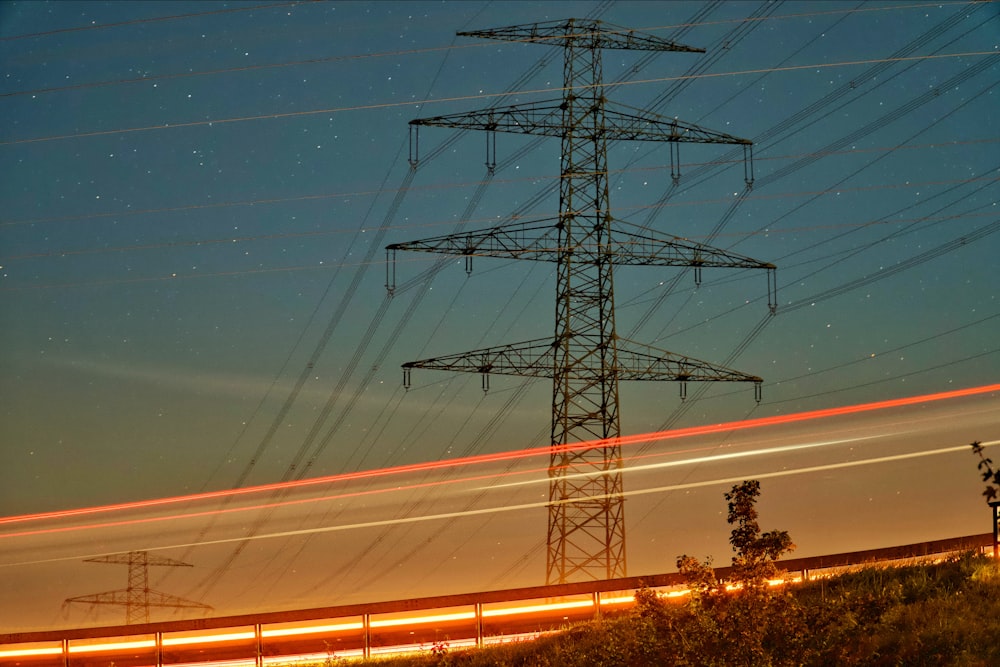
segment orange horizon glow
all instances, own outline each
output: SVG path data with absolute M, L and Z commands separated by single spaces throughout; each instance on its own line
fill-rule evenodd
M 379 469 L 352 472 L 307 479 L 281 482 L 162 498 L 6 517 L 0 517 L 0 526 L 23 522 L 65 518 L 134 509 L 139 509 L 305 487 L 416 472 L 508 461 L 615 445 L 622 446 L 702 435 L 802 422 L 817 419 L 861 413 L 985 394 L 1000 391 L 1000 383 L 948 391 L 796 413 L 647 433 L 554 446 L 515 450 L 435 461 L 430 461 Z M 225 510 L 213 510 L 186 516 L 223 512 Z M 0 536 L 4 537 L 25 536 L 29 532 Z M 103 526 L 120 525 L 111 521 Z M 241 511 L 246 508 L 235 508 L 229 511 Z M 368 492 L 357 492 L 349 495 L 360 495 Z M 307 501 L 284 501 L 290 503 Z

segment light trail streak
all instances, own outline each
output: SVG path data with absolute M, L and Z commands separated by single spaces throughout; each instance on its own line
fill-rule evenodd
M 149 508 L 302 488 L 319 485 L 392 476 L 406 473 L 430 471 L 548 456 L 553 453 L 572 452 L 613 444 L 624 446 L 704 435 L 741 431 L 770 426 L 796 423 L 836 416 L 842 416 L 1000 392 L 1000 383 L 955 390 L 803 412 L 657 432 L 624 436 L 616 440 L 591 441 L 567 445 L 517 450 L 438 461 L 432 461 L 393 467 L 298 480 L 157 499 L 151 499 L 101 506 L 80 508 L 0 518 L 0 526 L 26 522 L 78 517 L 87 515 Z
M 624 467 L 619 469 L 564 475 L 559 479 L 570 479 L 602 476 L 610 474 L 638 472 L 666 468 L 717 462 L 729 460 L 797 451 L 844 444 L 885 437 L 886 435 L 878 436 L 860 436 L 852 438 L 757 449 L 748 451 L 735 452 L 663 462 Z M 487 490 L 536 484 L 543 482 L 547 484 L 551 481 L 546 478 L 492 485 L 477 490 Z
M 404 517 L 258 534 L 252 535 L 167 545 L 152 545 L 135 550 L 157 551 L 200 547 L 258 540 L 295 537 L 370 528 L 387 527 L 461 518 L 535 510 L 549 507 L 555 504 L 569 504 L 583 500 L 590 501 L 608 499 L 610 495 L 600 495 L 553 502 L 543 501 L 424 515 Z M 627 491 L 623 494 L 626 498 L 702 487 L 736 483 L 749 479 L 768 479 L 915 459 L 968 450 L 968 444 L 908 453 L 770 472 L 744 474 L 740 476 L 661 486 Z M 121 553 L 113 551 L 85 555 L 81 554 L 16 562 L 0 563 L 0 567 L 31 565 L 96 558 Z M 1000 444 L 1000 440 L 979 443 L 983 447 L 991 447 Z
M 503 476 L 546 471 L 547 467 L 525 471 L 513 472 L 500 475 L 494 474 L 487 474 L 451 480 L 442 480 L 336 494 L 250 505 L 241 507 L 214 509 L 161 516 L 122 520 L 71 526 L 45 528 L 0 534 L 0 540 L 11 538 L 45 535 L 96 529 L 117 528 L 169 521 L 221 516 L 234 513 L 270 510 L 285 507 L 389 493 L 403 492 L 455 484 L 463 482 L 491 480 Z
M 742 482 L 747 479 L 768 479 L 801 474 L 806 474 L 876 464 L 886 463 L 969 450 L 969 445 L 961 445 L 929 450 L 850 461 L 764 473 L 757 473 L 733 477 L 664 486 L 638 490 L 633 492 L 626 492 L 626 496 L 633 495 L 637 496 L 663 492 Z M 984 447 L 993 446 L 1000 444 L 1000 440 L 979 443 Z
M 31 657 L 55 655 L 62 655 L 62 646 L 54 646 L 52 647 L 21 649 L 12 649 L 0 650 L 0 659 L 23 657 Z
M 528 449 L 463 458 L 412 464 L 390 468 L 364 471 L 284 482 L 165 498 L 144 500 L 103 506 L 81 508 L 0 518 L 0 525 L 34 521 L 68 518 L 92 514 L 151 508 L 161 506 L 288 490 L 318 485 L 352 481 L 416 472 L 428 471 L 460 466 L 511 460 L 546 454 L 547 450 Z
M 371 628 L 384 627 L 394 627 L 437 622 L 443 622 L 459 620 L 471 620 L 476 618 L 475 611 L 469 611 L 444 614 L 439 614 L 426 616 L 397 618 L 391 619 L 371 620 L 369 624 Z
M 164 637 L 162 640 L 162 646 L 181 646 L 186 645 L 250 640 L 256 637 L 255 632 L 252 630 L 241 632 L 233 632 L 198 636 L 178 637 Z
M 593 602 L 591 598 L 586 600 L 572 601 L 557 603 L 550 603 L 513 607 L 482 611 L 482 618 L 488 618 L 515 615 L 536 613 L 556 610 L 575 609 L 593 607 Z
M 364 625 L 362 621 L 354 622 L 290 628 L 262 629 L 261 636 L 265 638 L 296 636 L 315 633 L 332 633 L 350 631 L 363 629 Z
M 531 469 L 487 474 L 359 491 L 280 501 L 237 507 L 186 512 L 177 514 L 78 525 L 36 529 L 0 534 L 0 540 L 99 529 L 118 528 L 170 521 L 220 516 L 233 513 L 269 510 L 285 507 L 391 493 L 395 493 L 474 482 L 495 481 L 500 478 L 550 472 L 550 466 Z M 854 438 L 769 448 L 683 459 L 678 461 L 629 466 L 617 472 L 634 472 L 660 468 L 699 464 L 724 460 L 781 453 L 848 443 L 884 436 L 861 436 Z M 478 487 L 474 491 L 488 491 L 549 481 L 547 478 Z M 625 463 L 646 459 L 663 457 L 663 453 L 651 453 L 622 458 Z M 715 449 L 715 445 L 669 452 L 668 456 Z M 563 476 L 567 478 L 587 477 L 607 473 L 600 471 Z
M 98 652 L 103 652 L 142 648 L 151 648 L 155 647 L 155 639 L 141 640 L 121 642 L 93 644 L 71 645 L 68 648 L 68 653 L 72 654 Z

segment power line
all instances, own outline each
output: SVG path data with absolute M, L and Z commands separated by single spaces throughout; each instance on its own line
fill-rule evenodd
M 354 54 L 199 71 L 146 76 L 0 93 L 0 98 L 53 93 L 103 87 L 245 72 L 330 63 L 348 62 L 380 58 L 397 58 L 451 50 L 488 48 L 488 44 L 475 43 L 459 45 L 453 44 L 447 46 L 429 47 L 380 52 L 371 54 Z M 925 3 L 896 5 L 896 6 L 825 11 L 710 21 L 698 21 L 681 24 L 640 28 L 647 31 L 652 31 L 699 27 L 732 23 L 758 23 L 763 21 L 808 18 L 827 15 L 841 15 L 848 16 L 857 13 L 927 8 Z M 318 0 L 307 2 L 294 2 L 171 16 L 140 19 L 112 24 L 85 26 L 0 38 L 0 42 L 41 37 L 61 33 L 101 29 L 187 18 L 194 18 L 229 12 L 238 12 L 315 3 Z M 972 4 L 974 0 L 936 4 L 935 7 L 957 4 Z
M 396 193 L 395 189 L 381 187 L 377 189 L 309 194 L 290 197 L 265 197 L 256 199 L 150 208 L 109 211 L 77 215 L 40 217 L 0 221 L 0 228 L 16 226 L 128 217 L 166 213 L 173 213 L 233 207 L 246 207 L 342 198 L 373 197 Z M 958 140 L 920 144 L 904 144 L 866 148 L 857 148 L 754 157 L 756 163 L 794 159 L 814 158 L 905 150 L 915 150 L 974 145 L 1000 142 L 1000 136 L 980 139 Z M 458 188 L 477 187 L 482 184 L 483 180 L 409 187 L 412 192 L 428 192 Z M 557 181 L 557 174 L 516 178 L 492 179 L 493 184 L 505 185 L 544 180 Z M 646 172 L 662 173 L 669 165 L 656 165 L 609 170 L 609 175 Z M 714 167 L 744 163 L 741 159 L 715 160 L 703 162 L 687 162 L 677 165 L 683 168 L 698 167 Z M 450 224 L 450 221 L 397 225 L 391 229 L 412 228 Z M 664 203 L 663 206 L 686 206 L 723 201 L 719 199 L 688 202 Z M 751 200 L 785 196 L 780 194 L 763 197 L 752 193 L 747 198 Z M 469 223 L 491 221 L 496 218 L 483 219 L 468 219 Z M 627 210 L 646 210 L 652 206 L 627 207 Z M 511 161 L 522 155 L 520 151 L 504 161 Z M 511 220 L 517 219 L 517 214 L 512 214 L 506 219 Z M 796 196 L 803 193 L 789 192 L 787 196 Z M 328 233 L 343 233 L 339 229 Z M 829 192 L 833 188 L 818 192 Z
M 108 136 L 173 129 L 200 127 L 209 127 L 255 121 L 302 117 L 324 114 L 418 106 L 463 101 L 489 99 L 513 94 L 522 95 L 547 94 L 585 89 L 590 86 L 577 87 L 570 86 L 555 88 L 528 89 L 509 93 L 487 93 L 401 102 L 387 102 L 309 110 L 207 120 L 170 122 L 153 125 L 19 139 L 0 142 L 0 146 L 8 146 Z M 660 83 L 690 79 L 714 78 L 754 74 L 868 65 L 878 63 L 904 62 L 976 57 L 1000 57 L 1000 52 L 993 50 L 930 55 L 846 61 L 831 63 L 818 63 L 776 68 L 760 68 L 683 76 L 664 77 L 616 82 L 602 85 L 622 86 Z
M 311 238 L 349 234 L 354 230 L 334 229 L 332 230 L 310 231 L 197 239 L 125 246 L 108 246 L 95 248 L 61 249 L 0 257 L 0 261 L 6 262 L 50 258 L 182 248 L 193 248 L 217 245 L 228 245 L 254 242 Z M 825 195 L 907 188 L 925 188 L 933 186 L 970 183 L 980 181 L 999 181 L 1000 176 L 988 176 L 934 181 L 891 183 L 850 188 L 832 187 L 821 190 L 776 193 L 762 196 L 749 194 L 744 201 L 782 199 L 810 196 L 814 198 Z M 871 223 L 844 222 L 844 223 L 794 228 L 794 231 L 800 231 L 863 226 Z M 393 230 L 443 226 L 450 221 L 429 221 L 423 223 L 392 225 L 386 228 Z M 770 226 L 765 230 L 732 234 L 742 237 L 765 234 L 780 234 L 791 229 Z M 731 202 L 728 198 L 673 203 L 668 206 L 698 206 L 710 203 Z M 474 218 L 462 215 L 460 227 L 479 222 L 492 222 L 495 218 Z M 636 206 L 616 209 L 615 213 L 648 209 L 654 206 Z M 161 209 L 161 211 L 189 210 L 190 206 L 183 209 Z M 685 239 L 701 238 L 689 235 Z M 465 187 L 463 183 L 455 187 Z M 251 205 L 241 203 L 232 205 Z

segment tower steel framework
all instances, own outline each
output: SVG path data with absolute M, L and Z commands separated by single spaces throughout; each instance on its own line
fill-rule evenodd
M 112 605 L 125 607 L 127 625 L 149 622 L 149 611 L 150 607 L 185 608 L 212 610 L 210 606 L 176 596 L 149 589 L 148 566 L 193 567 L 188 563 L 164 557 L 151 556 L 145 551 L 132 551 L 130 552 L 87 559 L 83 562 L 118 564 L 128 565 L 128 579 L 127 588 L 80 596 L 66 599 L 64 603 L 78 603 L 94 605 Z
M 465 256 L 468 271 L 475 256 L 555 262 L 557 269 L 554 336 L 402 364 L 407 387 L 412 368 L 424 368 L 483 373 L 484 390 L 490 373 L 552 378 L 552 406 L 546 583 L 564 583 L 577 578 L 610 578 L 626 576 L 624 501 L 620 452 L 619 380 L 669 380 L 682 382 L 682 397 L 686 381 L 733 381 L 754 383 L 758 398 L 762 378 L 619 338 L 616 332 L 613 286 L 614 265 L 694 266 L 697 281 L 704 266 L 767 269 L 770 308 L 774 311 L 774 265 L 613 220 L 610 209 L 606 143 L 619 140 L 668 142 L 673 166 L 679 142 L 744 145 L 746 186 L 752 185 L 751 141 L 608 101 L 604 96 L 601 49 L 700 52 L 704 51 L 595 20 L 570 19 L 469 32 L 457 35 L 562 46 L 565 56 L 561 99 L 499 107 L 410 121 L 411 168 L 417 165 L 420 126 L 435 126 L 487 131 L 487 167 L 492 167 L 496 131 L 561 138 L 561 165 L 558 218 L 506 224 L 484 230 L 387 245 L 387 289 L 394 290 L 396 252 L 406 250 Z

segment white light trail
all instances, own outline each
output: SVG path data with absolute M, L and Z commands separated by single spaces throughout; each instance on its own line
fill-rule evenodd
M 515 505 L 501 506 L 417 516 L 404 517 L 348 524 L 301 529 L 177 544 L 149 546 L 137 550 L 151 551 L 190 548 L 255 540 L 276 539 L 377 527 L 384 527 L 460 518 L 533 510 L 550 507 L 549 500 Z M 747 479 L 769 479 L 794 475 L 806 474 L 921 458 L 969 450 L 969 444 L 908 453 L 770 472 L 749 473 L 736 477 L 721 478 L 626 491 L 624 495 L 628 497 L 710 486 L 737 483 Z M 95 554 L 80 554 L 35 560 L 0 563 L 0 567 L 7 567 L 69 561 L 112 555 L 119 552 L 103 552 Z M 1000 444 L 1000 440 L 979 443 L 985 448 Z M 598 500 L 603 496 L 595 496 L 584 500 Z M 562 502 L 575 502 L 584 499 L 574 499 Z
M 638 472 L 664 468 L 711 463 L 735 459 L 769 455 L 851 443 L 883 437 L 888 437 L 887 434 L 877 436 L 862 436 L 851 438 L 793 445 L 757 449 L 753 450 L 688 458 L 680 460 L 629 466 L 618 469 L 563 475 L 560 479 L 568 479 L 622 473 Z M 507 487 L 512 487 L 543 483 L 548 484 L 550 480 L 546 477 L 494 485 L 480 488 L 476 490 L 490 490 Z M 893 437 L 900 434 L 894 432 Z

